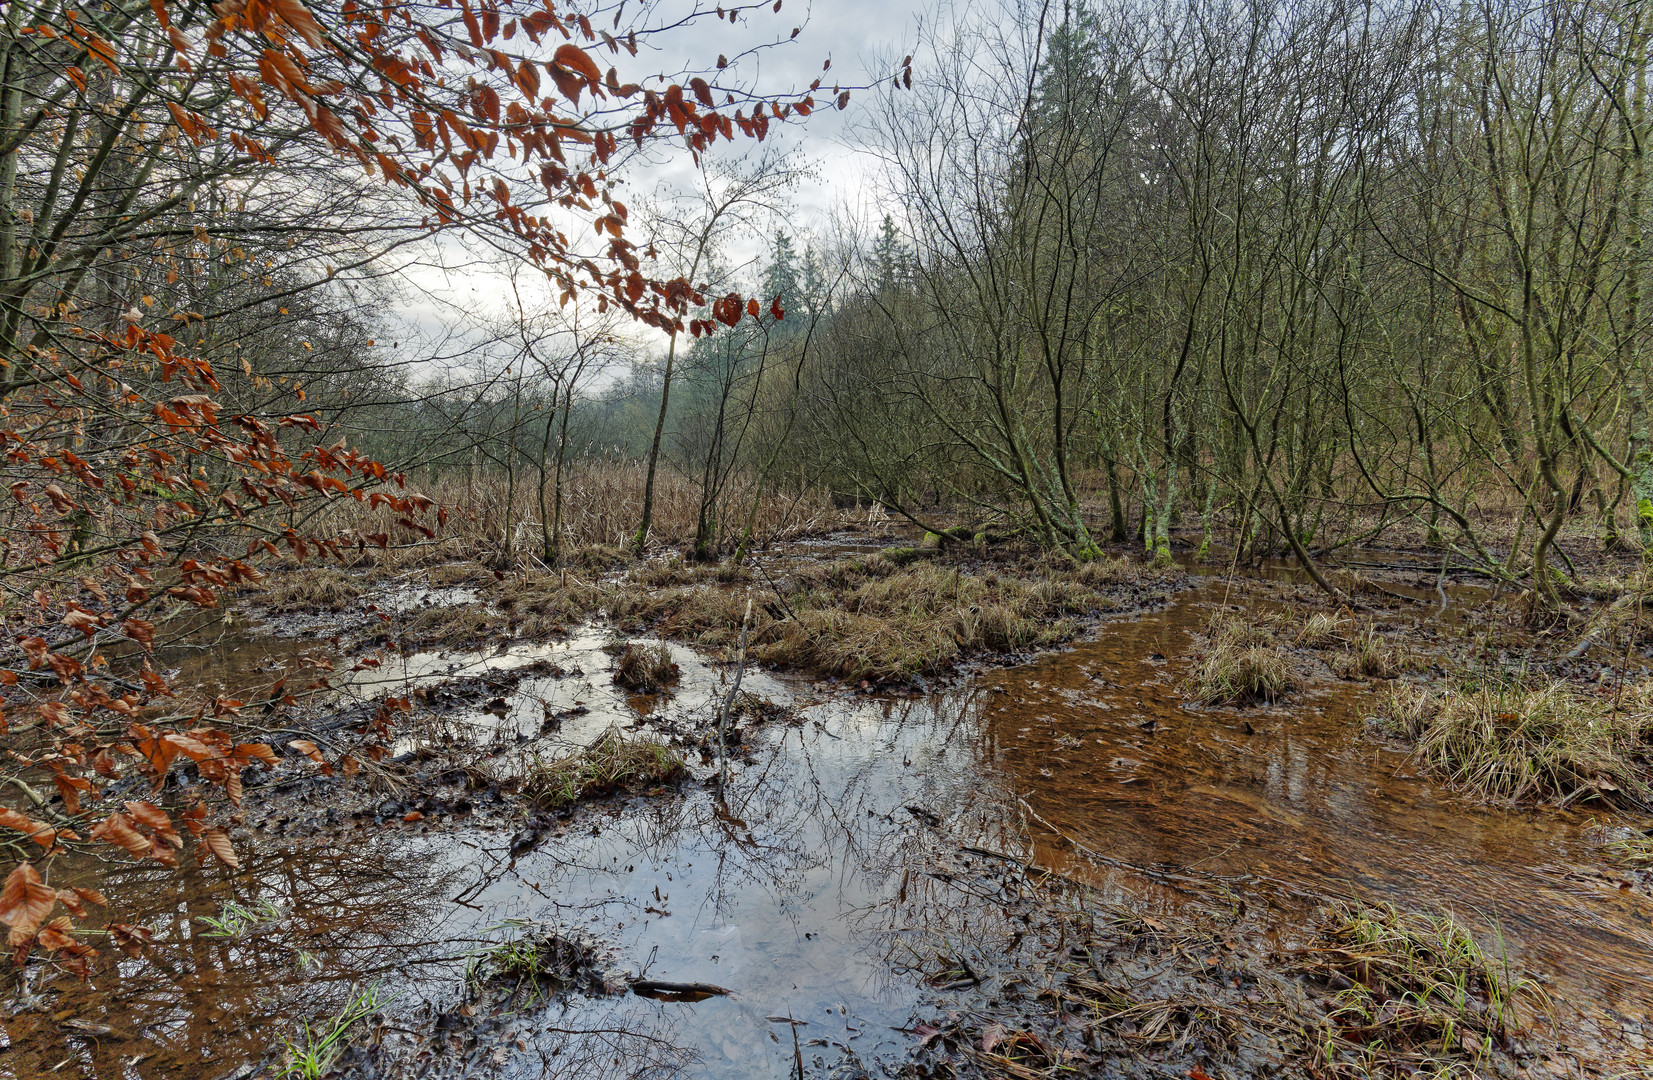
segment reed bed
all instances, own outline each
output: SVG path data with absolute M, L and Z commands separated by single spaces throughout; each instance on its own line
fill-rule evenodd
M 328 526 L 369 536 L 388 534 L 396 545 L 386 552 L 369 543 L 355 557 L 394 567 L 428 565 L 460 559 L 497 559 L 506 555 L 543 558 L 544 550 L 537 471 L 519 472 L 514 490 L 503 470 L 489 470 L 474 476 L 447 474 L 407 485 L 448 510 L 447 522 L 430 541 L 398 525 L 395 511 L 337 498 L 321 511 Z M 607 554 L 613 566 L 630 550 L 641 516 L 646 470 L 644 462 L 605 458 L 576 461 L 564 477 L 561 533 L 555 538 L 562 565 Z M 755 542 L 770 543 L 821 534 L 862 522 L 870 511 L 835 506 L 829 493 L 819 488 L 765 492 L 752 526 Z M 665 465 L 657 472 L 650 542 L 654 548 L 683 547 L 693 542 L 699 508 L 699 486 Z M 730 551 L 738 541 L 751 502 L 753 477 L 736 481 L 724 500 L 725 530 L 719 546 Z M 544 498 L 549 511 L 554 493 L 548 485 Z
M 1207 646 L 1183 684 L 1183 691 L 1206 705 L 1244 705 L 1277 702 L 1296 687 L 1286 654 L 1275 645 L 1273 628 L 1263 622 L 1220 612 L 1207 626 Z

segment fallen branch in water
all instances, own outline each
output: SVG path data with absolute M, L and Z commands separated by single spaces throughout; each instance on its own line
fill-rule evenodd
M 731 991 L 713 984 L 694 982 L 685 983 L 655 980 L 639 980 L 632 984 L 632 992 L 640 996 L 693 1001 L 715 996 L 731 996 Z

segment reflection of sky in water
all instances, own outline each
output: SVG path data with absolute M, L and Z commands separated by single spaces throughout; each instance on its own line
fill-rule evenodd
M 0 1072 L 75 1061 L 87 1075 L 219 1077 L 372 978 L 397 995 L 392 1026 L 423 1026 L 423 1004 L 458 1005 L 467 954 L 510 933 L 508 919 L 582 930 L 612 946 L 614 965 L 656 980 L 715 983 L 734 993 L 692 1004 L 573 996 L 519 1017 L 500 1068 L 508 1075 L 776 1077 L 793 1067 L 790 1017 L 796 1018 L 805 1062 L 900 1060 L 913 1041 L 899 1031 L 931 992 L 911 975 L 942 947 L 1001 961 L 1013 930 L 993 892 L 956 873 L 963 845 L 1020 852 L 1019 821 L 1029 819 L 1041 861 L 1093 883 L 1101 901 L 1168 912 L 1226 897 L 1252 900 L 1246 927 L 1291 935 L 1309 889 L 1447 908 L 1483 930 L 1495 915 L 1515 955 L 1571 996 L 1599 995 L 1633 1014 L 1647 1011 L 1648 902 L 1562 877 L 1565 867 L 1590 862 L 1581 816 L 1470 809 L 1414 777 L 1402 756 L 1360 736 L 1362 714 L 1376 708 L 1372 690 L 1344 682 L 1277 709 L 1186 710 L 1173 688 L 1216 586 L 1208 585 L 1163 613 L 1107 624 L 1096 641 L 928 698 L 835 701 L 807 707 L 802 726 L 772 725 L 748 741 L 754 757 L 735 771 L 726 813 L 705 792 L 588 809 L 513 863 L 509 835 L 475 831 L 419 836 L 392 827 L 286 852 L 242 843 L 246 871 L 232 881 L 188 867 L 183 900 L 167 871 L 120 868 L 103 885 L 118 906 L 157 928 L 164 971 L 138 967 L 118 988 L 103 979 L 48 1006 L 117 1029 L 94 1043 L 27 1013 L 7 1025 L 17 1043 Z M 534 664 L 557 665 L 522 677 L 501 716 L 472 711 L 411 730 L 410 740 L 466 739 L 544 756 L 590 740 L 612 723 L 641 730 L 706 720 L 727 673 L 674 645 L 685 681 L 642 716 L 610 681 L 604 634 L 590 631 L 558 644 L 462 655 L 418 654 L 360 675 L 354 692 L 366 696 Z M 201 937 L 194 917 L 217 914 L 228 898 L 270 900 L 281 914 L 235 943 Z M 790 685 L 757 671 L 745 683 L 757 695 L 787 699 Z M 543 718 L 578 701 L 591 710 L 542 735 Z

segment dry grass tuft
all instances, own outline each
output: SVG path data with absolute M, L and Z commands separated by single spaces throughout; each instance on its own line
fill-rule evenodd
M 1339 902 L 1328 909 L 1328 925 L 1303 970 L 1327 982 L 1335 994 L 1329 1003 L 1317 1052 L 1327 1072 L 1365 1075 L 1475 1075 L 1505 1043 L 1507 1033 L 1521 1027 L 1518 1006 L 1544 1006 L 1546 998 L 1535 982 L 1513 976 L 1503 956 L 1488 956 L 1467 929 L 1450 917 L 1401 912 L 1389 903 L 1370 907 Z
M 599 584 L 585 581 L 572 574 L 553 572 L 523 575 L 510 578 L 496 586 L 496 602 L 500 610 L 518 619 L 544 624 L 563 626 L 581 621 L 601 609 L 607 600 L 610 590 Z
M 747 568 L 734 565 L 732 561 L 721 563 L 694 563 L 677 556 L 651 561 L 635 570 L 629 579 L 632 584 L 648 588 L 668 588 L 686 585 L 711 583 L 728 584 L 750 580 L 751 574 Z
M 569 574 L 545 573 L 512 577 L 501 583 L 490 576 L 482 579 L 481 588 L 493 596 L 493 602 L 428 608 L 410 615 L 398 630 L 398 639 L 405 643 L 433 647 L 477 649 L 500 637 L 541 640 L 565 633 L 568 628 L 596 614 L 606 601 L 609 590 Z
M 1340 613 L 1317 612 L 1310 615 L 1298 632 L 1297 643 L 1310 649 L 1324 649 L 1347 644 L 1352 621 Z
M 1427 666 L 1427 661 L 1403 641 L 1386 639 L 1373 623 L 1364 623 L 1354 634 L 1346 650 L 1328 657 L 1327 662 L 1334 675 L 1347 679 L 1368 678 L 1392 679 L 1406 672 L 1419 670 Z
M 616 656 L 612 682 L 634 693 L 657 693 L 680 680 L 681 670 L 672 659 L 670 649 L 664 644 L 646 645 L 630 642 Z
M 1585 637 L 1609 643 L 1622 648 L 1644 645 L 1653 642 L 1653 576 L 1644 568 L 1624 580 L 1611 583 L 1613 600 L 1591 617 L 1585 630 Z M 1609 587 L 1604 586 L 1602 592 L 1608 591 Z
M 1616 806 L 1653 810 L 1653 684 L 1642 684 L 1616 700 L 1579 692 L 1560 682 L 1534 688 L 1487 686 L 1457 692 L 1435 693 L 1419 687 L 1401 686 L 1391 694 L 1391 718 L 1406 736 L 1416 740 L 1416 759 L 1455 786 L 1490 800 L 1515 802 L 1553 799 L 1565 804 L 1577 801 L 1599 801 Z
M 586 799 L 609 795 L 621 791 L 635 791 L 677 782 L 686 777 L 686 767 L 681 755 L 663 743 L 649 739 L 627 740 L 616 730 L 611 729 L 579 753 L 548 763 L 536 762 L 524 778 L 522 791 L 535 805 L 548 810 L 562 809 Z
M 619 545 L 600 543 L 589 543 L 563 549 L 558 562 L 559 566 L 591 573 L 603 573 L 628 565 L 633 557 Z
M 398 638 L 403 644 L 460 648 L 480 648 L 484 641 L 499 635 L 506 620 L 482 604 L 433 607 L 415 612 L 405 618 L 398 628 Z
M 1594 842 L 1600 844 L 1611 862 L 1627 869 L 1646 872 L 1653 871 L 1653 830 L 1626 825 L 1596 824 L 1586 831 L 1586 836 Z
M 1122 607 L 1121 589 L 1105 590 L 1100 581 L 1137 583 L 1117 565 L 1086 576 L 1071 564 L 1013 572 L 990 569 L 974 572 L 933 559 L 904 564 L 882 553 L 799 569 L 784 588 L 785 597 L 756 593 L 749 639 L 754 657 L 763 662 L 858 680 L 897 681 L 942 671 L 973 652 L 1003 653 L 1052 645 L 1072 637 L 1082 618 Z M 632 586 L 616 589 L 609 599 L 609 613 L 628 629 L 647 628 L 660 635 L 712 647 L 729 646 L 737 637 L 746 608 L 745 595 L 689 583 L 697 578 L 694 569 L 667 562 Z
M 357 602 L 368 591 L 363 575 L 346 572 L 328 564 L 317 563 L 271 576 L 259 599 L 271 610 L 280 612 L 324 610 L 334 612 L 342 611 Z
M 1296 687 L 1286 655 L 1274 645 L 1270 630 L 1264 624 L 1228 614 L 1220 614 L 1214 617 L 1207 630 L 1209 646 L 1184 683 L 1184 691 L 1203 703 L 1210 705 L 1240 705 L 1278 701 Z

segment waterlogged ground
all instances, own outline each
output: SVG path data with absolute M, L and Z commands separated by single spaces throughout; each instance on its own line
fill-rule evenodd
M 1052 872 L 1089 889 L 1096 905 L 1158 925 L 1216 925 L 1259 965 L 1303 945 L 1301 925 L 1324 897 L 1347 896 L 1454 914 L 1543 985 L 1557 1006 L 1545 1056 L 1524 1061 L 1530 1075 L 1567 1075 L 1646 1050 L 1653 1004 L 1653 897 L 1606 871 L 1586 813 L 1479 808 L 1416 776 L 1403 753 L 1368 730 L 1379 690 L 1360 682 L 1324 682 L 1281 706 L 1241 710 L 1187 708 L 1175 687 L 1213 606 L 1253 599 L 1212 577 L 1180 593 L 1169 608 L 1105 623 L 1084 643 L 1020 666 L 976 672 L 924 696 L 875 696 L 748 671 L 744 689 L 788 708 L 765 722 L 743 719 L 725 798 L 716 798 L 712 756 L 690 746 L 695 778 L 681 790 L 525 819 L 499 787 L 528 767 L 588 743 L 610 728 L 692 743 L 700 739 L 730 670 L 674 645 L 684 680 L 662 699 L 628 697 L 610 682 L 606 632 L 590 628 L 561 643 L 401 658 L 348 676 L 350 696 L 417 692 L 424 707 L 399 746 L 405 771 L 357 778 L 352 799 L 330 798 L 328 780 L 291 778 L 250 798 L 241 869 L 167 871 L 120 864 L 77 867 L 124 915 L 157 931 L 152 958 L 81 986 L 64 979 L 30 987 L 10 1003 L 0 1077 L 229 1078 L 279 1067 L 283 1042 L 374 985 L 382 1017 L 358 1028 L 339 1063 L 364 1076 L 748 1077 L 898 1075 L 950 1019 L 1023 1009 L 1042 989 L 1025 976 L 1052 949 L 1031 910 Z M 500 941 L 554 933 L 587 949 L 587 979 L 567 991 L 501 1004 L 476 957 Z M 229 639 L 188 663 L 263 671 L 317 644 Z M 626 991 L 637 978 L 727 989 L 696 1000 L 661 1000 Z M 1436 624 L 1443 639 L 1469 631 L 1456 610 L 1483 598 L 1458 592 Z M 467 770 L 415 752 L 466 748 Z M 1123 1064 L 1089 1061 L 1096 1074 L 1133 1074 Z

